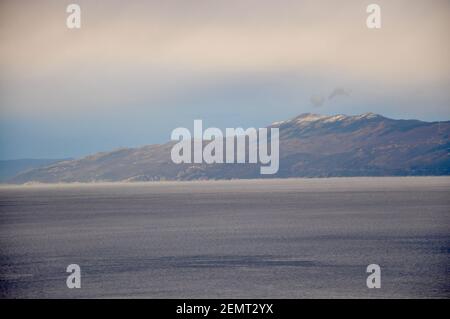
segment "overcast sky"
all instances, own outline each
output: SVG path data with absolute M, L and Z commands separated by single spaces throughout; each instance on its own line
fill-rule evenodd
M 450 0 L 388 0 L 384 1 L 342 0 L 291 1 L 287 0 L 201 0 L 129 1 L 59 0 L 9 1 L 1 0 L 0 8 L 0 159 L 77 157 L 95 152 L 169 141 L 171 131 L 178 126 L 192 127 L 194 119 L 203 119 L 206 126 L 227 127 L 260 127 L 307 112 L 326 114 L 356 114 L 372 112 L 395 118 L 416 118 L 430 121 L 450 119 L 450 62 L 449 58 Z M 366 6 L 374 2 L 381 6 L 382 28 L 375 30 L 366 28 Z M 77 2 L 81 7 L 81 30 L 71 30 L 66 27 L 66 5 Z

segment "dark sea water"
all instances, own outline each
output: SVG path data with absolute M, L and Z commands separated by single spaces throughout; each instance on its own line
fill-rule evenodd
M 450 297 L 450 177 L 403 177 L 399 178 L 356 178 L 164 183 L 126 184 L 67 185 L 0 187 L 0 298 L 80 298 L 132 298 L 289 298 L 342 297 L 361 298 Z M 373 263 L 381 265 L 381 289 L 368 289 L 366 285 L 366 266 Z M 81 289 L 68 289 L 66 285 L 66 266 L 75 263 L 81 266 Z

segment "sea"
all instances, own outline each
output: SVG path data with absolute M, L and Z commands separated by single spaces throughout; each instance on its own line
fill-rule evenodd
M 360 177 L 356 178 L 278 179 L 211 181 L 126 183 L 6 185 L 0 186 L 0 298 L 450 298 L 450 177 Z M 67 267 L 73 264 L 80 266 L 80 288 L 69 288 Z M 368 265 L 378 264 L 380 288 L 368 288 Z

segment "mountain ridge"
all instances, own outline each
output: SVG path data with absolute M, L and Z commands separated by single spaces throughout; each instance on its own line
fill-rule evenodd
M 343 176 L 397 176 L 420 175 L 450 175 L 450 161 L 449 157 L 450 141 L 450 121 L 440 122 L 426 122 L 418 120 L 394 120 L 372 112 L 358 115 L 324 115 L 309 113 L 304 113 L 284 121 L 274 122 L 267 127 L 280 128 L 280 169 L 278 173 L 270 176 L 259 175 L 259 164 L 175 164 L 170 161 L 170 150 L 175 142 L 149 145 L 136 148 L 124 148 L 107 152 L 96 153 L 79 159 L 65 161 L 34 169 L 19 174 L 8 181 L 12 183 L 38 182 L 43 183 L 74 182 L 96 182 L 219 179 L 252 178 L 320 177 Z

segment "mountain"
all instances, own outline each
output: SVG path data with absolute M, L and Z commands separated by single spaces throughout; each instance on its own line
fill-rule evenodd
M 0 182 L 6 181 L 16 175 L 22 172 L 32 169 L 49 165 L 63 160 L 59 159 L 16 159 L 14 160 L 0 160 Z
M 60 162 L 21 173 L 8 181 L 15 183 L 38 182 L 82 182 L 127 181 L 182 180 L 209 179 L 259 178 L 355 176 L 450 175 L 450 121 L 442 122 L 425 122 L 417 120 L 395 120 L 371 113 L 353 116 L 341 115 L 328 116 L 306 113 L 286 121 L 272 123 L 269 127 L 280 128 L 280 169 L 276 175 L 260 175 L 260 164 L 175 164 L 171 161 L 170 152 L 175 142 L 158 145 L 151 145 L 138 148 L 128 148 L 96 154 L 79 159 Z

